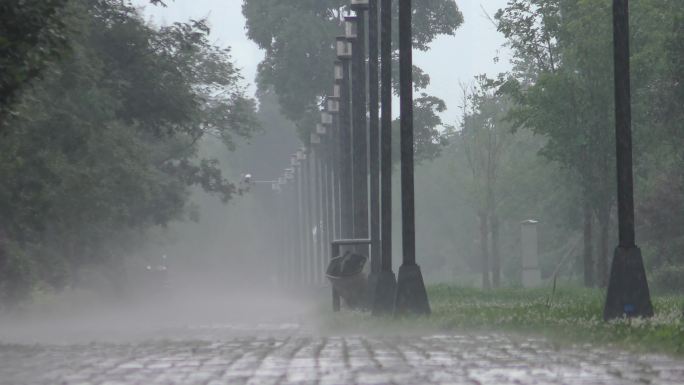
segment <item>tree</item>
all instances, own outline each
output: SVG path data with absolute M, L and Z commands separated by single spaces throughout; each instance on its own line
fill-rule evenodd
M 505 36 L 516 57 L 513 76 L 502 86 L 501 91 L 512 95 L 518 105 L 510 112 L 517 128 L 525 127 L 548 139 L 542 153 L 547 158 L 561 163 L 578 174 L 582 185 L 584 221 L 585 257 L 585 284 L 590 286 L 594 285 L 594 263 L 592 255 L 592 223 L 595 215 L 598 219 L 600 231 L 600 251 L 596 262 L 598 284 L 604 287 L 607 277 L 607 269 L 610 214 L 614 199 L 614 186 L 611 171 L 613 140 L 611 133 L 612 89 L 610 10 L 609 3 L 591 4 L 575 0 L 510 0 L 506 7 L 497 13 L 498 28 Z
M 11 111 L 11 104 L 25 86 L 42 75 L 44 70 L 69 51 L 68 34 L 73 31 L 65 21 L 68 15 L 68 6 L 69 0 L 7 0 L 0 3 L 0 66 L 3 70 L 0 74 L 0 129 L 6 114 Z M 165 6 L 164 2 L 160 0 L 149 0 L 153 4 Z
M 68 0 L 35 0 L 29 1 L 10 0 L 0 3 L 0 69 L 0 129 L 11 103 L 25 84 L 38 77 L 49 63 L 57 58 L 66 47 L 66 33 L 67 27 L 63 22 L 63 9 Z
M 209 28 L 202 19 L 156 29 L 147 24 L 129 3 L 112 0 L 79 0 L 69 2 L 64 23 L 72 30 L 67 36 L 70 52 L 49 65 L 40 79 L 36 78 L 16 100 L 0 145 L 0 231 L 6 232 L 9 245 L 0 256 L 28 261 L 36 277 L 56 287 L 78 283 L 78 270 L 83 266 L 120 262 L 133 240 L 150 228 L 191 216 L 190 187 L 197 186 L 227 201 L 240 192 L 240 188 L 223 176 L 216 159 L 198 158 L 198 143 L 210 139 L 219 140 L 230 148 L 235 146 L 235 137 L 246 137 L 258 128 L 254 101 L 245 96 L 239 72 L 232 64 L 229 51 L 209 44 Z M 0 268 L 10 265 L 0 260 Z
M 297 125 L 302 138 L 308 138 L 318 116 L 323 97 L 329 93 L 333 77 L 332 71 L 335 54 L 333 45 L 336 35 L 340 34 L 344 13 L 349 9 L 347 0 L 301 1 L 295 4 L 274 0 L 246 0 L 243 5 L 243 13 L 247 21 L 247 36 L 265 51 L 266 57 L 259 66 L 258 83 L 260 90 L 273 89 L 278 96 L 284 115 Z M 431 41 L 439 35 L 453 35 L 464 20 L 454 1 L 447 0 L 429 0 L 414 3 L 414 47 L 421 50 L 427 50 Z M 416 100 L 416 105 L 423 113 L 416 115 L 416 137 L 436 142 L 441 141 L 435 137 L 437 117 L 436 110 L 447 108 L 442 100 L 427 96 Z M 414 79 L 417 89 L 424 89 L 429 83 L 429 76 L 416 67 L 414 71 Z M 398 93 L 398 47 L 395 43 L 395 88 Z M 435 147 L 428 146 L 427 152 L 434 154 Z M 395 25 L 399 21 L 395 14 Z
M 496 94 L 488 86 L 489 81 L 483 76 L 478 76 L 476 85 L 469 88 L 463 85 L 464 98 L 462 122 L 460 131 L 456 134 L 462 141 L 468 165 L 472 173 L 473 196 L 476 202 L 476 208 L 479 223 L 480 237 L 479 243 L 480 247 L 483 279 L 483 288 L 499 287 L 501 282 L 501 267 L 499 241 L 500 220 L 497 210 L 497 192 L 502 157 L 513 139 L 513 135 L 510 125 L 505 120 L 508 108 L 507 98 Z M 491 268 L 490 265 L 490 244 L 491 246 Z M 489 237 L 491 233 L 491 243 Z
M 582 209 L 584 213 L 585 281 L 587 285 L 605 285 L 609 257 L 610 227 L 614 220 L 614 177 L 612 47 L 610 1 L 589 2 L 578 0 L 510 0 L 505 8 L 497 13 L 498 28 L 506 38 L 515 55 L 513 81 L 502 80 L 501 91 L 513 95 L 517 105 L 510 114 L 518 127 L 525 127 L 547 139 L 542 155 L 564 165 L 578 176 L 582 190 Z M 647 240 L 645 250 L 654 249 L 656 254 L 675 254 L 679 243 L 669 231 L 677 227 L 675 219 L 660 216 L 678 205 L 672 194 L 672 189 L 679 189 L 681 163 L 681 103 L 682 11 L 680 2 L 669 0 L 637 0 L 630 3 L 632 19 L 632 76 L 634 147 L 637 187 L 637 220 Z M 592 257 L 594 225 L 595 219 L 599 226 L 598 253 L 595 264 Z
M 635 147 L 641 158 L 637 157 L 636 171 L 637 191 L 636 219 L 648 266 L 654 270 L 670 265 L 681 265 L 684 261 L 681 257 L 684 240 L 681 235 L 684 224 L 681 219 L 682 195 L 684 191 L 684 180 L 681 170 L 684 163 L 684 154 L 681 149 L 684 143 L 681 127 L 683 115 L 681 106 L 684 101 L 684 87 L 681 80 L 684 76 L 684 46 L 681 40 L 684 36 L 684 12 L 676 1 L 657 2 L 642 0 L 632 5 L 633 11 L 641 21 L 637 27 L 633 44 L 634 48 L 633 64 L 635 68 L 634 115 Z

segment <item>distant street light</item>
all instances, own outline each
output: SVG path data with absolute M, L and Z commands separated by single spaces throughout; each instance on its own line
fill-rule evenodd
M 312 156 L 308 153 L 309 149 L 303 147 L 299 152 L 303 158 L 300 168 L 302 188 L 301 199 L 302 199 L 304 222 L 303 220 L 304 250 L 303 257 L 302 274 L 306 284 L 312 284 L 313 270 L 312 263 L 315 257 L 314 240 L 311 231 L 313 227 L 315 213 L 312 206 L 312 186 L 313 182 L 311 177 L 312 171 Z
M 323 256 L 325 249 L 322 244 L 324 231 L 322 230 L 323 214 L 322 204 L 323 198 L 321 193 L 322 189 L 321 173 L 322 167 L 320 147 L 327 128 L 322 124 L 317 124 L 315 130 L 311 134 L 310 144 L 311 156 L 311 166 L 313 174 L 311 177 L 311 186 L 312 190 L 309 205 L 312 206 L 312 220 L 310 230 L 312 238 L 311 281 L 314 285 L 322 282 L 323 274 Z M 327 114 L 323 111 L 322 115 Z
M 334 73 L 335 85 L 337 88 L 337 94 L 332 95 L 339 98 L 340 97 L 339 92 L 339 85 L 338 83 L 344 80 L 344 66 L 341 60 L 337 60 L 334 65 Z M 340 39 L 345 42 L 341 49 L 343 54 L 346 52 L 346 37 L 338 37 L 338 43 Z M 338 53 L 339 56 L 339 50 Z
M 321 118 L 321 123 L 317 124 L 317 132 L 322 138 L 321 143 L 318 147 L 318 157 L 320 165 L 319 177 L 320 179 L 320 189 L 319 193 L 321 198 L 320 206 L 321 208 L 321 258 L 321 262 L 331 260 L 330 246 L 334 236 L 334 217 L 335 213 L 333 209 L 334 201 L 333 181 L 334 159 L 334 129 L 335 115 L 338 111 L 332 111 L 328 108 L 327 111 L 323 111 Z M 339 100 L 333 97 L 328 97 L 327 103 L 330 107 L 330 101 L 335 101 L 339 111 Z M 324 267 L 320 272 L 321 283 L 324 277 Z
M 327 107 L 329 112 L 331 113 L 335 113 L 339 112 L 339 99 L 338 101 L 339 96 L 336 98 L 332 98 L 332 97 L 327 100 Z M 331 118 L 330 124 L 332 124 L 332 120 Z
M 288 265 L 292 286 L 298 286 L 302 284 L 301 265 L 302 254 L 304 249 L 302 240 L 303 226 L 303 220 L 301 200 L 301 181 L 298 177 L 300 165 L 300 160 L 297 153 L 291 156 L 291 168 L 286 169 L 285 174 L 285 178 L 292 183 L 292 193 L 290 197 L 292 210 L 292 215 L 290 227 L 291 229 L 292 255 Z
M 338 58 L 343 59 L 350 59 L 352 56 L 352 50 L 353 52 L 352 44 L 347 38 L 346 36 L 336 37 L 336 51 Z
M 633 184 L 630 80 L 629 15 L 628 0 L 613 0 L 614 57 L 615 75 L 616 138 L 618 202 L 619 242 L 614 254 L 604 310 L 604 320 L 625 317 L 652 317 L 653 310 L 641 252 L 635 241 Z
M 310 136 L 310 143 L 312 144 L 316 144 L 316 145 L 321 143 L 320 137 L 316 132 L 312 132 Z
M 324 125 L 330 125 L 334 122 L 331 120 L 333 119 L 331 114 L 327 111 L 325 111 L 321 113 L 321 123 Z
M 354 39 L 358 38 L 358 31 L 357 18 L 354 16 L 349 16 L 345 18 L 345 37 L 348 39 Z
M 381 170 L 380 192 L 381 196 L 381 271 L 379 276 L 374 300 L 371 305 L 373 314 L 385 314 L 393 312 L 396 287 L 396 278 L 392 270 L 392 137 L 392 20 L 392 0 L 381 0 L 380 18 L 381 22 L 381 108 L 381 154 L 380 158 Z

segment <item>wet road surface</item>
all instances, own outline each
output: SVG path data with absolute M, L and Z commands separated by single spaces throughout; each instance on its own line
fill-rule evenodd
M 560 348 L 542 339 L 513 337 L 501 334 L 483 335 L 449 334 L 442 335 L 365 337 L 359 336 L 319 336 L 293 323 L 273 324 L 217 324 L 191 327 L 133 342 L 109 342 L 62 344 L 0 344 L 0 385 L 138 385 L 309 384 L 323 385 L 344 384 L 570 384 L 684 384 L 684 360 L 660 355 L 641 355 L 593 347 L 589 345 Z

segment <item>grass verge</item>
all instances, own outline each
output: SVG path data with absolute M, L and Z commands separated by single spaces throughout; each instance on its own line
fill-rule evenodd
M 602 291 L 576 288 L 560 288 L 552 295 L 551 289 L 499 289 L 486 291 L 472 288 L 463 288 L 437 284 L 428 288 L 433 314 L 429 317 L 413 317 L 401 318 L 385 317 L 375 318 L 365 313 L 344 311 L 341 315 L 328 318 L 324 323 L 326 327 L 339 332 L 399 332 L 403 333 L 431 331 L 436 332 L 454 331 L 459 332 L 510 332 L 543 336 L 560 343 L 587 342 L 606 345 L 613 345 L 634 350 L 684 355 L 684 319 L 682 312 L 683 296 L 656 296 L 652 298 L 656 315 L 650 319 L 624 319 L 608 322 L 602 321 L 602 313 L 604 296 Z

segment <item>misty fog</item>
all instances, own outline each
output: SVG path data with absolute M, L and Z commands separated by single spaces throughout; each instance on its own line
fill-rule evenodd
M 0 384 L 329 384 L 681 383 L 684 346 L 684 187 L 681 124 L 684 111 L 684 8 L 679 0 L 430 0 L 45 0 L 1 0 L 0 5 Z

